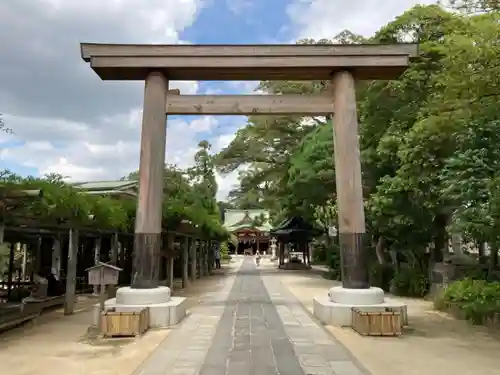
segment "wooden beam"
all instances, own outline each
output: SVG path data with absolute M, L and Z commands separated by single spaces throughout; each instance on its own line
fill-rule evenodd
M 278 80 L 325 80 L 330 79 L 333 72 L 349 69 L 358 79 L 386 79 L 398 77 L 409 65 L 409 55 L 357 55 L 352 56 L 254 56 L 250 57 L 232 56 L 204 56 L 200 57 L 184 56 L 96 56 L 91 58 L 91 66 L 103 80 L 145 80 L 151 70 L 161 71 L 172 80 L 265 80 L 269 79 Z
M 333 111 L 333 98 L 329 96 L 282 95 L 178 95 L 169 93 L 167 99 L 166 112 L 170 115 L 198 115 L 202 114 L 209 115 L 311 115 L 317 116 L 331 114 Z
M 188 286 L 189 282 L 189 238 L 185 236 L 181 242 L 182 254 L 181 258 L 182 260 L 182 287 L 185 288 Z
M 171 80 L 329 80 L 333 73 L 347 69 L 358 79 L 395 79 L 407 68 L 410 58 L 418 57 L 418 44 L 408 44 L 380 45 L 375 44 L 363 45 L 340 45 L 336 44 L 322 45 L 142 45 L 120 44 L 98 44 L 82 43 L 81 48 L 81 55 L 86 62 L 90 62 L 91 66 L 103 80 L 145 80 L 152 69 L 161 70 Z
M 289 57 L 304 56 L 323 56 L 348 55 L 352 56 L 373 55 L 407 55 L 415 58 L 418 54 L 418 44 L 341 44 L 307 45 L 303 44 L 289 45 L 169 45 L 125 44 L 109 44 L 81 43 L 81 57 L 89 63 L 91 57 L 102 56 L 189 56 L 197 57 L 204 56 L 216 56 L 223 57 L 234 56 L 247 57 L 268 56 L 285 56 Z
M 189 249 L 191 262 L 190 267 L 190 281 L 193 282 L 196 280 L 197 276 L 197 264 L 198 260 L 197 253 L 197 243 L 196 239 L 190 237 L 189 242 Z
M 339 68 L 372 67 L 405 66 L 409 63 L 409 55 L 369 55 L 365 56 L 307 56 L 293 57 L 285 56 L 245 57 L 233 56 L 227 57 L 209 56 L 205 57 L 163 56 L 113 56 L 91 57 L 91 68 L 147 68 L 152 69 L 157 68 L 176 69 L 269 69 L 306 68 L 310 69 L 319 68 L 326 68 L 330 69 Z

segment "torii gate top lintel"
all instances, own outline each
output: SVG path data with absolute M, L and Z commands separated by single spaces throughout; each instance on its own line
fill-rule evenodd
M 144 80 L 152 69 L 162 71 L 171 80 L 328 80 L 337 71 L 350 70 L 357 79 L 395 79 L 408 67 L 410 59 L 418 55 L 418 46 L 414 44 L 370 44 L 280 45 L 161 45 L 105 44 L 81 43 L 81 56 L 103 80 Z

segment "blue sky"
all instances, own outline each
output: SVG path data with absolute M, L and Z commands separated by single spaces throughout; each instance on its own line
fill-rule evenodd
M 290 29 L 286 27 L 288 20 L 286 13 L 286 7 L 290 2 L 286 0 L 240 0 L 236 1 L 226 0 L 210 0 L 200 13 L 193 25 L 181 34 L 182 39 L 202 44 L 218 43 L 231 44 L 274 43 L 286 41 L 291 39 Z
M 22 175 L 32 174 L 59 173 L 74 180 L 103 180 L 119 178 L 138 168 L 143 86 L 141 82 L 104 82 L 80 59 L 79 42 L 130 43 L 261 44 L 270 43 L 290 43 L 301 38 L 331 38 L 345 29 L 364 35 L 371 35 L 380 27 L 419 1 L 411 0 L 387 0 L 382 3 L 372 0 L 113 0 L 17 0 L 0 2 L 0 43 L 3 52 L 0 61 L 0 112 L 7 126 L 14 130 L 15 135 L 0 134 L 0 169 L 7 168 Z M 191 166 L 198 141 L 205 139 L 212 143 L 214 152 L 228 145 L 237 129 L 245 124 L 245 117 L 199 117 L 170 117 L 167 122 L 167 162 L 183 167 Z M 180 89 L 182 94 L 249 94 L 256 86 L 256 82 L 172 82 L 171 87 Z M 237 173 L 218 177 L 220 198 L 224 198 L 237 181 Z M 435 0 L 423 0 L 429 4 Z
M 188 28 L 180 34 L 181 39 L 197 44 L 252 44 L 283 43 L 292 39 L 292 34 L 290 28 L 286 27 L 288 20 L 286 10 L 289 0 L 241 0 L 237 1 L 223 0 L 211 0 L 202 10 L 192 26 Z M 245 124 L 245 117 L 225 116 L 218 118 L 218 126 L 208 134 L 207 132 L 198 134 L 197 139 L 201 140 L 208 137 L 213 138 L 225 133 L 230 129 L 236 130 L 240 124 Z M 240 94 L 242 90 L 242 84 L 227 82 L 200 82 L 199 91 L 204 94 L 211 93 Z M 250 87 L 245 85 L 244 91 Z

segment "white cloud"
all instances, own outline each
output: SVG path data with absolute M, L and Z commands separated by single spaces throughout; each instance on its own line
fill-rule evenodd
M 42 175 L 55 173 L 61 175 L 69 180 L 80 181 L 97 180 L 106 179 L 106 172 L 103 168 L 89 167 L 83 167 L 70 163 L 65 157 L 61 157 L 57 162 L 41 170 Z
M 419 1 L 411 0 L 387 0 L 383 1 L 365 0 L 353 0 L 349 1 L 341 0 L 293 0 L 287 11 L 292 23 L 296 39 L 313 38 L 317 39 L 326 38 L 332 38 L 340 32 L 347 29 L 354 33 L 366 36 L 371 36 L 382 26 L 401 14 L 406 10 L 418 4 L 435 4 L 436 0 L 423 0 Z
M 212 144 L 212 149 L 214 152 L 218 152 L 229 145 L 232 140 L 234 139 L 235 135 L 234 133 L 229 133 L 225 134 L 222 134 L 215 138 Z
M 114 124 L 113 128 L 117 136 L 112 138 L 111 130 L 106 131 L 106 138 L 99 137 L 100 131 L 80 124 L 80 131 L 69 140 L 64 142 L 55 141 L 48 138 L 28 138 L 22 147 L 3 148 L 0 152 L 0 160 L 16 162 L 23 166 L 37 168 L 41 174 L 50 173 L 59 173 L 73 180 L 91 180 L 114 179 L 122 177 L 134 170 L 138 170 L 140 141 L 140 122 L 135 124 L 127 123 Z M 218 125 L 215 117 L 206 116 L 188 121 L 181 119 L 169 120 L 167 125 L 166 161 L 171 164 L 175 164 L 182 168 L 190 166 L 197 148 L 199 134 L 208 132 Z M 65 129 L 79 127 L 70 123 L 60 122 L 61 127 Z M 36 120 L 29 119 L 34 127 L 38 124 Z M 20 139 L 15 136 L 10 136 L 10 140 L 14 141 Z
M 218 186 L 217 199 L 219 200 L 226 201 L 228 196 L 229 192 L 238 186 L 238 170 L 233 172 L 225 175 L 216 174 L 216 179 Z
M 211 131 L 216 127 L 218 122 L 217 121 L 215 117 L 211 116 L 203 116 L 202 118 L 196 119 L 190 122 L 189 129 L 194 131 L 197 132 L 207 132 Z
M 86 63 L 80 59 L 79 42 L 138 43 L 189 43 L 179 39 L 179 33 L 192 24 L 204 0 L 120 0 L 108 1 L 86 0 L 18 0 L 0 2 L 0 44 L 4 53 L 0 62 L 0 93 L 1 113 L 7 127 L 14 129 L 15 135 L 0 134 L 3 147 L 0 151 L 0 160 L 37 169 L 40 174 L 59 173 L 74 180 L 113 179 L 121 177 L 138 168 L 143 97 L 143 82 L 102 82 Z M 218 123 L 212 116 L 188 120 L 176 119 L 168 121 L 166 158 L 168 162 L 184 166 L 189 164 L 196 149 L 198 134 L 212 130 Z M 179 88 L 184 95 L 198 92 L 198 83 L 193 81 L 175 81 L 170 88 Z
M 227 200 L 228 195 L 230 191 L 237 187 L 239 183 L 238 180 L 240 170 L 244 169 L 244 166 L 230 173 L 224 175 L 217 173 L 216 176 L 218 187 L 217 200 Z M 220 151 L 224 148 L 228 146 L 235 137 L 235 132 L 228 133 L 222 134 L 215 138 L 212 142 L 212 150 L 215 154 Z

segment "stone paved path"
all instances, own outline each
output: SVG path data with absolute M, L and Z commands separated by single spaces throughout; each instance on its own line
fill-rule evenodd
M 206 295 L 185 321 L 176 328 L 135 373 L 137 375 L 362 375 L 367 374 L 345 348 L 330 336 L 317 324 L 300 303 L 279 280 L 279 272 L 270 267 L 257 268 L 250 257 L 244 259 L 236 275 L 231 275 L 222 281 L 222 291 L 216 294 Z

